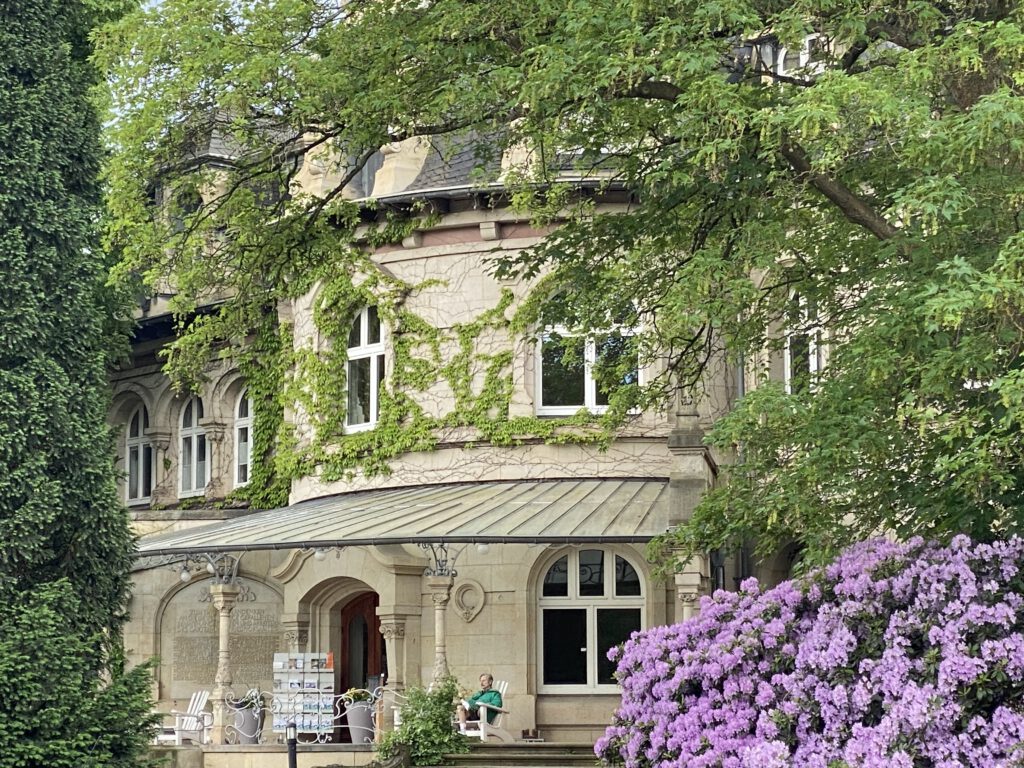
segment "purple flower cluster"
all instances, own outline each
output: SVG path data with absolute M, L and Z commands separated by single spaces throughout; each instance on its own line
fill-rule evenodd
M 1024 538 L 980 545 L 960 536 L 946 547 L 915 540 L 901 544 L 878 539 L 853 546 L 832 564 L 764 592 L 752 578 L 737 593 L 719 592 L 703 601 L 700 616 L 681 624 L 651 628 L 610 652 L 624 693 L 613 724 L 594 747 L 599 757 L 634 768 L 892 768 L 996 768 L 1024 763 Z

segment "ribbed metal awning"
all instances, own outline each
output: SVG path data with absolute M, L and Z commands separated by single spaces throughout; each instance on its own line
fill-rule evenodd
M 283 508 L 253 513 L 231 520 L 141 540 L 137 557 L 278 549 L 338 547 L 430 542 L 465 543 L 547 543 L 644 542 L 667 529 L 671 515 L 667 479 L 591 479 L 449 484 L 396 488 L 342 494 L 303 502 Z

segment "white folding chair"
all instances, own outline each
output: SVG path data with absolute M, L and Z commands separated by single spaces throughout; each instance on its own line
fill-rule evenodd
M 492 739 L 509 744 L 514 741 L 513 736 L 500 726 L 504 714 L 509 714 L 509 710 L 504 707 L 498 707 L 482 702 L 477 702 L 480 717 L 478 721 L 469 721 L 466 726 L 465 735 L 485 741 Z M 509 684 L 508 681 L 495 681 L 493 687 L 501 696 L 504 705 Z M 488 711 L 496 712 L 493 722 L 488 723 Z
M 213 715 L 209 712 L 205 712 L 205 708 L 210 696 L 210 691 L 196 691 L 191 698 L 186 711 L 172 710 L 168 713 L 164 713 L 165 717 L 174 716 L 174 728 L 165 728 L 155 739 L 157 744 L 172 744 L 180 746 L 187 740 L 197 744 L 208 744 L 213 722 Z

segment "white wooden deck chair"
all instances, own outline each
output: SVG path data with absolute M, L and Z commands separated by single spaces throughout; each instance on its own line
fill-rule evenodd
M 480 711 L 480 717 L 478 721 L 469 721 L 463 733 L 472 738 L 479 738 L 482 742 L 491 739 L 505 743 L 512 743 L 514 740 L 511 734 L 501 727 L 504 714 L 508 714 L 509 710 L 504 707 L 497 707 L 478 701 L 478 707 Z M 506 694 L 509 685 L 508 681 L 495 681 L 493 687 L 501 695 L 503 704 L 506 700 Z M 488 723 L 488 709 L 497 713 L 492 723 Z
M 173 744 L 181 747 L 186 739 L 196 744 L 205 744 L 209 742 L 213 721 L 212 713 L 204 711 L 210 696 L 209 690 L 195 692 L 191 698 L 186 711 L 172 710 L 165 717 L 174 716 L 174 728 L 165 728 L 156 738 L 156 744 Z

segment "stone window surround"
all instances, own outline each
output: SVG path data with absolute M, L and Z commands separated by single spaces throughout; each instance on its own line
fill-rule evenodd
M 601 414 L 607 411 L 608 405 L 597 405 L 597 389 L 592 370 L 597 354 L 595 335 L 618 330 L 624 338 L 632 336 L 636 331 L 630 329 L 613 327 L 584 333 L 570 331 L 564 326 L 559 325 L 547 328 L 537 337 L 535 345 L 535 408 L 537 416 L 573 416 L 583 407 L 593 414 Z M 584 403 L 577 405 L 559 406 L 543 405 L 543 344 L 552 335 L 557 335 L 563 338 L 585 338 L 584 363 Z M 644 380 L 643 368 L 637 367 L 638 381 L 642 384 Z
M 536 586 L 537 631 L 534 639 L 536 643 L 536 689 L 539 694 L 618 694 L 622 689 L 616 684 L 602 684 L 597 682 L 598 654 L 603 652 L 597 646 L 597 609 L 602 608 L 631 608 L 640 610 L 640 630 L 648 626 L 650 613 L 648 603 L 651 596 L 650 584 L 643 569 L 638 566 L 636 554 L 614 546 L 587 545 L 553 552 L 540 563 Z M 553 608 L 586 609 L 587 655 L 586 661 L 588 682 L 584 684 L 545 684 L 544 679 L 544 610 Z M 599 550 L 604 553 L 606 594 L 595 597 L 579 597 L 577 577 L 580 551 Z M 620 557 L 634 569 L 640 581 L 640 595 L 624 597 L 614 595 L 614 569 L 615 557 Z M 566 557 L 568 565 L 568 597 L 544 597 L 543 592 L 544 579 L 548 572 L 562 557 Z

